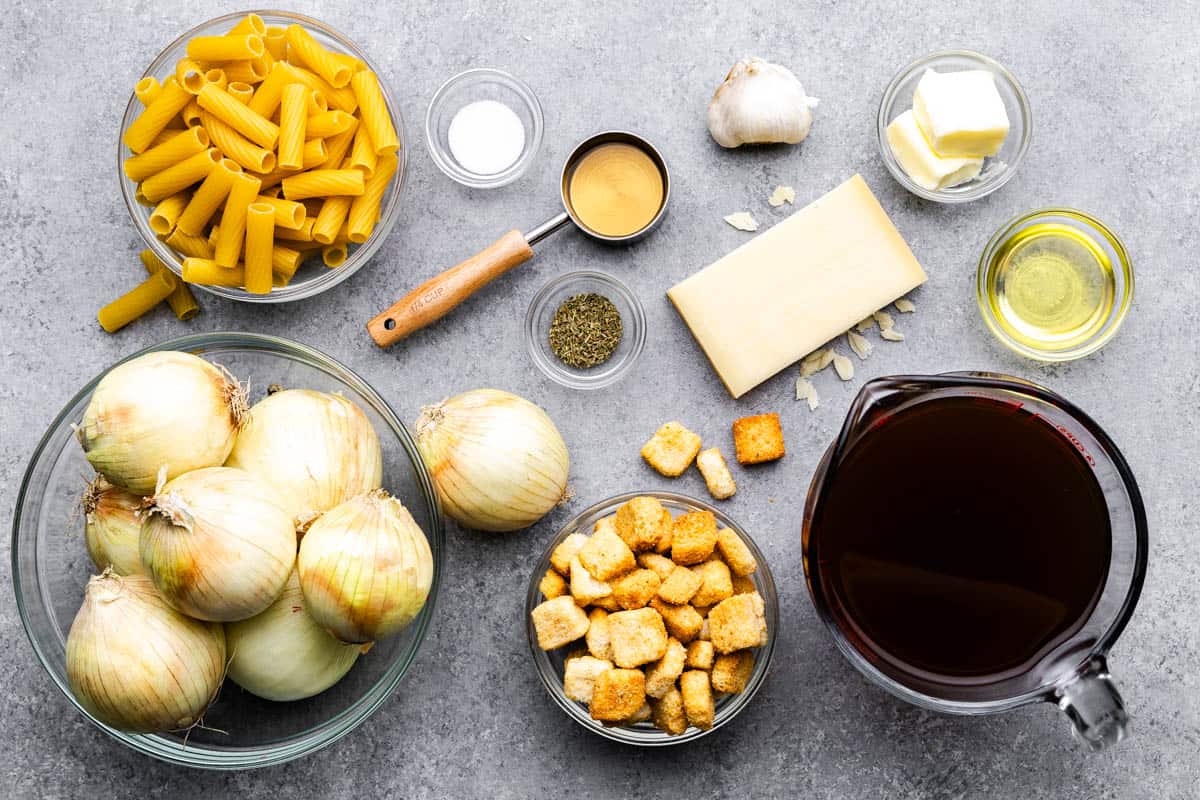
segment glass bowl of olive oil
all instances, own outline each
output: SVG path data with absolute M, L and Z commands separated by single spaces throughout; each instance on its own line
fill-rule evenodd
M 1081 211 L 1064 208 L 1047 208 L 1024 213 L 1002 226 L 987 244 L 980 261 L 977 276 L 977 297 L 983 320 L 1002 343 L 1023 356 L 1047 362 L 1068 361 L 1091 354 L 1106 344 L 1117 332 L 1131 307 L 1135 285 L 1132 262 L 1120 238 L 1102 222 Z

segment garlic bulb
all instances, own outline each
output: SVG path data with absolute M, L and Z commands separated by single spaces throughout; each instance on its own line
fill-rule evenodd
M 165 467 L 168 480 L 191 470 L 223 464 L 246 412 L 244 393 L 236 381 L 221 369 L 198 357 L 184 352 L 164 351 L 149 353 L 115 367 L 99 381 L 75 433 L 93 467 L 115 485 L 145 496 L 154 492 L 160 469 Z
M 144 573 L 138 550 L 143 501 L 141 497 L 111 484 L 102 476 L 97 476 L 84 492 L 82 506 L 85 519 L 85 541 L 90 556 L 97 569 L 102 571 L 110 567 L 119 575 Z
M 293 570 L 283 591 L 271 606 L 255 617 L 226 625 L 226 637 L 230 659 L 228 674 L 233 681 L 254 695 L 273 701 L 291 701 L 313 696 L 336 684 L 352 667 L 361 651 L 360 646 L 341 643 L 319 626 L 305 609 L 297 572 Z
M 744 144 L 761 143 L 781 143 L 796 144 L 807 138 L 812 122 L 811 109 L 818 101 L 807 96 L 800 82 L 789 69 L 758 58 L 749 58 L 735 64 L 715 92 L 708 107 L 707 118 L 708 129 L 716 142 L 723 147 L 734 148 Z
M 167 601 L 181 611 L 200 620 L 235 621 L 259 614 L 279 596 L 295 563 L 296 545 L 294 526 L 273 489 L 246 471 L 223 467 L 215 467 L 191 471 L 165 484 L 151 499 L 140 533 L 139 548 L 142 564 Z
M 416 424 L 418 446 L 429 469 L 446 513 L 467 528 L 499 532 L 523 529 L 538 521 L 565 497 L 569 465 L 568 451 L 563 439 L 545 411 L 517 395 L 493 389 L 477 389 L 425 408 Z
M 354 403 L 339 395 L 307 390 L 283 390 L 270 395 L 252 406 L 245 428 L 239 434 L 225 466 L 243 469 L 259 477 L 277 490 L 286 509 L 302 531 L 315 516 L 353 497 L 381 486 L 382 474 L 382 455 L 379 440 L 366 414 Z
M 342 503 L 314 521 L 301 541 L 298 562 L 299 577 L 306 608 L 316 622 L 345 643 L 368 643 L 404 628 L 423 607 L 432 584 L 433 562 L 427 538 L 405 507 L 382 488 Z
M 86 588 L 83 603 L 73 622 L 65 645 L 68 682 L 76 699 L 95 718 L 122 731 L 147 733 L 183 730 L 195 725 L 216 696 L 224 675 L 226 648 L 222 625 L 192 620 L 170 607 L 145 575 L 119 576 L 107 569 L 102 575 L 91 577 Z

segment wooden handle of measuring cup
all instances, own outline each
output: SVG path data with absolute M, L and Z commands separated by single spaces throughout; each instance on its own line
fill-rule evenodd
M 368 333 L 380 347 L 389 347 L 414 332 L 439 320 L 488 283 L 531 258 L 534 253 L 523 233 L 513 229 L 482 251 L 420 285 L 367 324 Z

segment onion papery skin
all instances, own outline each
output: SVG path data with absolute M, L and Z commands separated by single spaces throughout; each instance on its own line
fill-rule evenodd
M 102 476 L 98 476 L 85 491 L 82 502 L 85 520 L 85 541 L 90 556 L 97 569 L 101 571 L 110 568 L 119 575 L 141 574 L 145 572 L 139 556 L 139 537 L 142 520 L 143 498 L 111 484 Z
M 295 563 L 296 545 L 294 528 L 274 490 L 259 479 L 240 469 L 214 467 L 189 472 L 164 485 L 151 501 L 140 531 L 139 550 L 144 567 L 168 603 L 189 616 L 210 621 L 233 621 L 250 618 L 266 609 L 279 596 Z
M 314 696 L 336 684 L 353 666 L 362 650 L 359 646 L 342 643 L 317 624 L 305 609 L 297 572 L 293 571 L 283 591 L 271 606 L 255 617 L 226 625 L 226 636 L 230 658 L 228 676 L 245 690 L 259 697 L 274 701 L 292 701 Z
M 382 453 L 378 437 L 366 414 L 353 402 L 339 395 L 309 390 L 283 390 L 270 395 L 254 405 L 226 463 L 254 474 L 276 489 L 299 530 L 304 530 L 316 516 L 353 497 L 380 487 L 382 482 Z
M 195 725 L 215 698 L 224 676 L 226 648 L 222 625 L 190 619 L 171 607 L 145 575 L 118 576 L 110 570 L 89 580 L 82 605 L 69 631 L 66 648 L 68 682 L 77 701 L 92 715 L 105 724 L 122 731 L 144 733 L 179 731 Z
M 514 394 L 494 389 L 477 389 L 424 409 L 417 425 L 418 448 L 427 464 L 445 512 L 464 527 L 485 531 L 506 532 L 528 528 L 552 510 L 565 496 L 570 461 L 565 443 L 550 417 L 538 406 Z
M 235 380 L 219 368 L 197 356 L 177 351 L 151 352 L 113 368 L 98 384 L 75 432 L 90 464 L 113 484 L 141 495 L 152 495 L 163 467 L 167 481 L 191 470 L 223 464 L 233 446 L 236 435 L 246 412 L 244 393 Z
M 423 608 L 432 584 L 433 562 L 428 540 L 407 509 L 400 502 L 381 489 L 354 498 L 321 515 L 310 527 L 301 541 L 297 568 L 306 608 L 315 621 L 342 642 L 362 644 L 375 641 L 403 629 Z

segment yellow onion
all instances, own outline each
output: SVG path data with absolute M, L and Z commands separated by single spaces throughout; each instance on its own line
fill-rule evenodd
M 99 381 L 75 433 L 93 467 L 115 485 L 146 496 L 155 490 L 160 470 L 165 467 L 167 480 L 191 470 L 222 464 L 228 456 L 247 409 L 243 389 L 225 371 L 196 356 L 178 351 L 151 352 L 115 367 Z
M 285 502 L 285 508 L 302 531 L 315 516 L 353 497 L 381 486 L 382 456 L 378 438 L 368 418 L 356 404 L 339 395 L 307 390 L 283 390 L 270 395 L 254 405 L 226 463 L 256 475 L 275 488 Z
M 179 610 L 195 618 L 213 621 L 236 621 L 259 614 L 281 593 L 295 562 L 296 542 L 292 522 L 273 489 L 246 471 L 224 467 L 214 467 L 189 472 L 165 484 L 150 501 L 139 537 L 139 552 L 143 566 L 167 601 Z
M 317 624 L 305 609 L 297 573 L 293 571 L 283 591 L 271 606 L 255 617 L 226 625 L 226 635 L 230 659 L 228 674 L 233 681 L 254 695 L 273 701 L 290 701 L 310 697 L 324 691 L 339 681 L 352 667 L 361 651 L 361 646 L 341 643 Z
M 71 626 L 66 645 L 67 678 L 75 698 L 92 715 L 109 726 L 125 731 L 146 733 L 184 730 L 196 724 L 216 696 L 224 675 L 226 648 L 222 625 L 189 619 L 167 604 L 148 577 L 141 575 L 119 576 L 107 569 L 103 574 L 89 579 L 82 604 Z
M 317 623 L 345 643 L 365 643 L 374 641 L 404 628 L 423 607 L 431 587 L 433 572 L 432 556 L 427 539 L 407 509 L 384 490 L 378 489 L 340 504 L 314 521 L 301 541 L 298 562 L 299 577 L 306 608 Z
M 97 569 L 102 571 L 110 567 L 119 575 L 144 573 L 138 550 L 143 500 L 140 496 L 114 486 L 102 476 L 97 476 L 84 492 L 82 503 L 85 520 L 85 541 L 90 556 Z
M 418 446 L 431 475 L 446 513 L 465 527 L 498 532 L 518 530 L 533 525 L 565 497 L 569 463 L 567 447 L 552 421 L 540 407 L 516 395 L 493 389 L 477 389 L 424 408 L 416 426 Z

